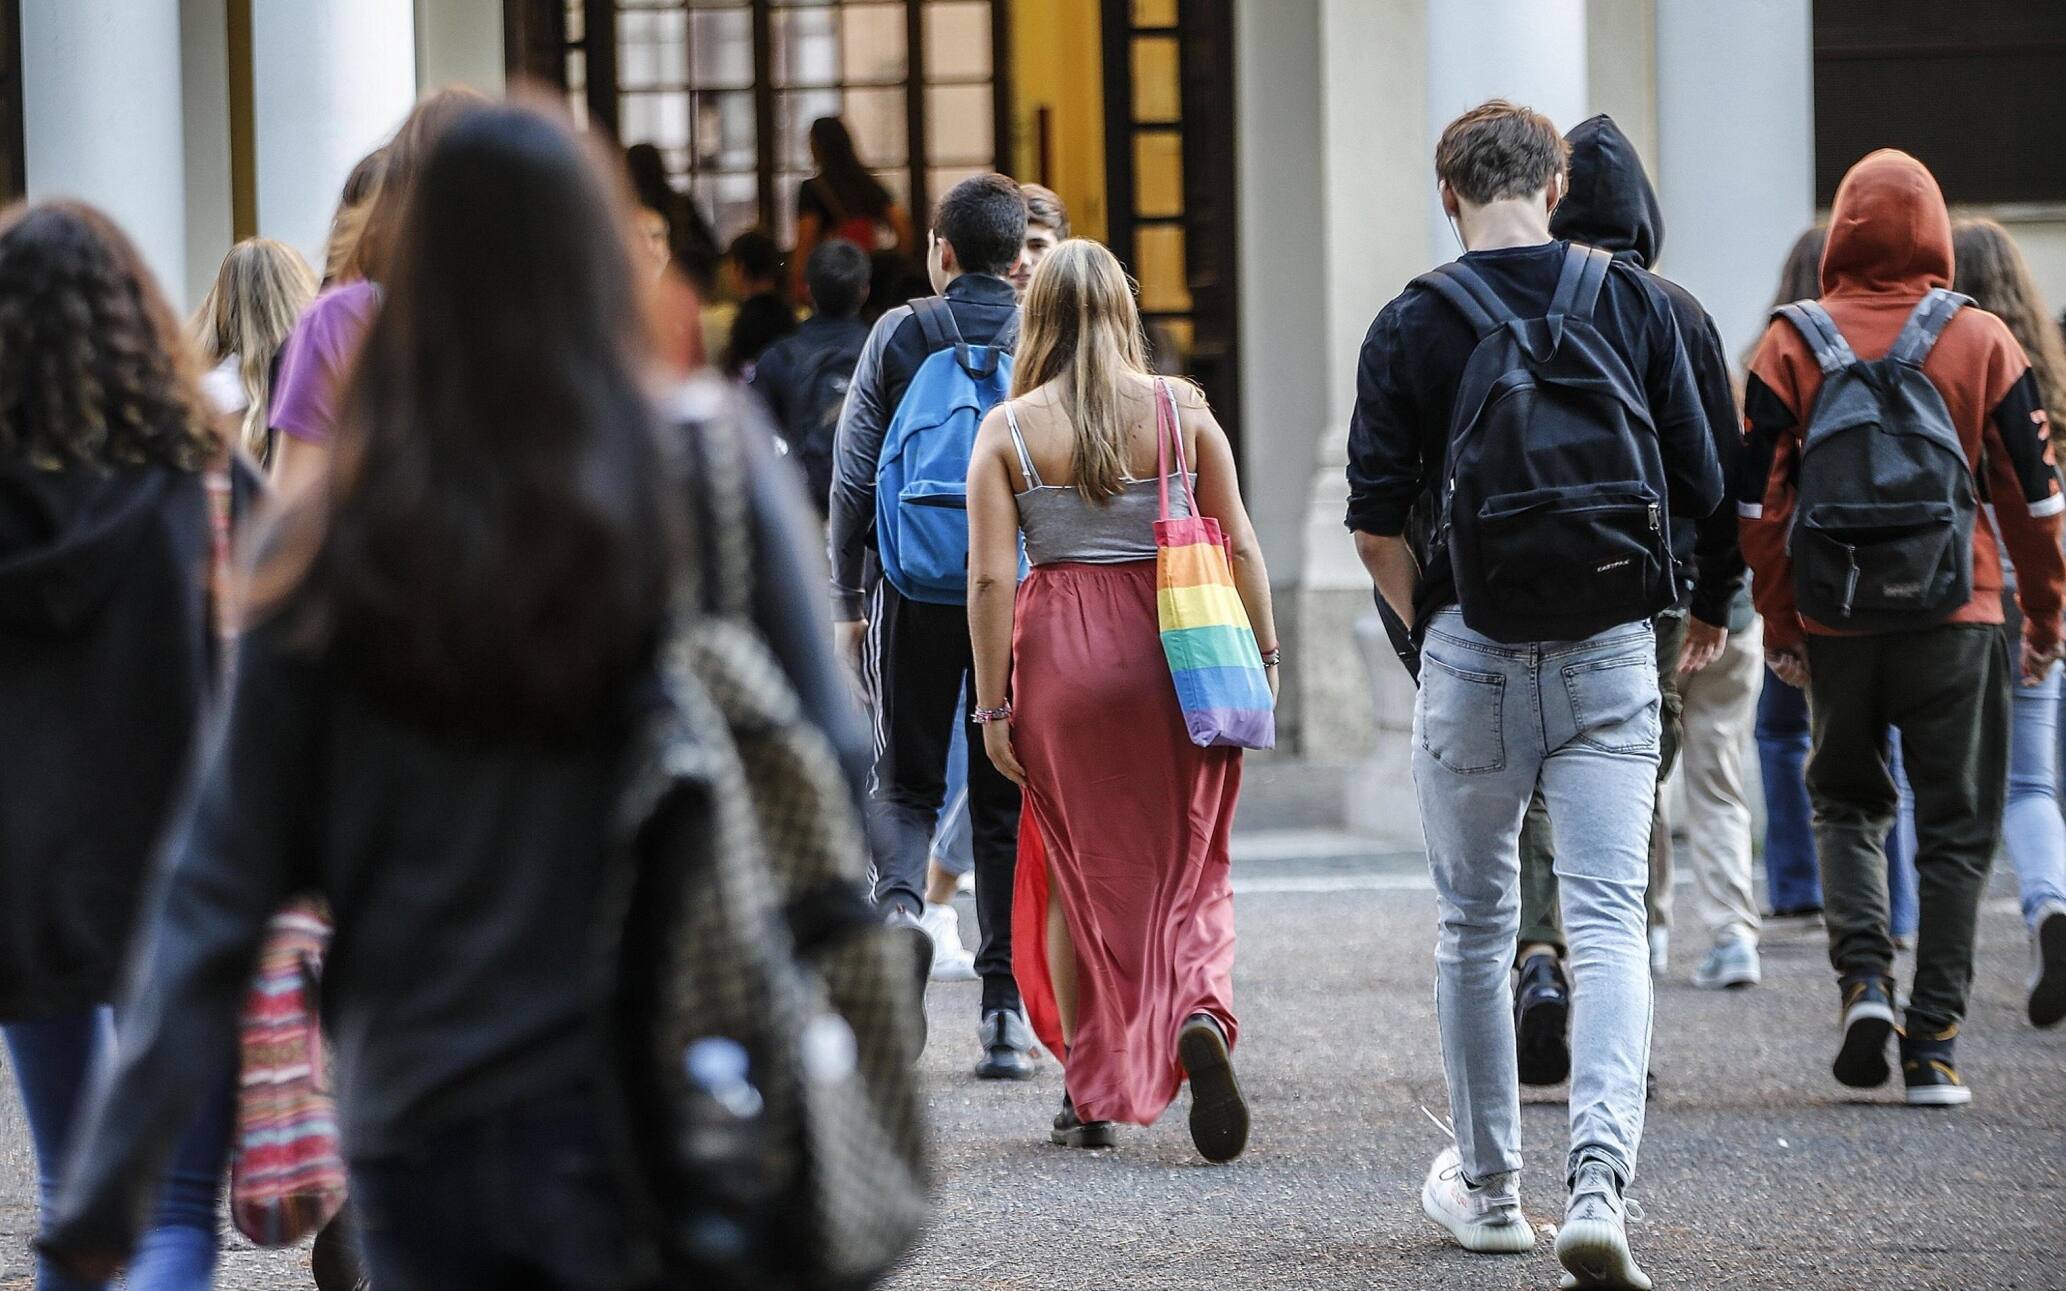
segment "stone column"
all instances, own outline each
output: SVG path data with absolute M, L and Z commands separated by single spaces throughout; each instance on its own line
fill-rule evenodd
M 296 246 L 318 267 L 337 196 L 353 165 L 396 129 L 417 95 L 414 0 L 265 0 L 252 8 L 253 111 L 259 232 Z
M 1658 182 L 1667 231 L 1659 270 L 1696 293 L 1714 317 L 1732 358 L 1757 339 L 1784 254 L 1814 216 L 1814 157 L 1811 0 L 1741 0 L 1723 6 L 1706 0 L 1657 0 Z
M 111 216 L 132 238 L 171 299 L 181 301 L 187 289 L 186 186 L 179 0 L 24 0 L 21 10 L 25 163 L 27 191 L 30 198 L 71 197 L 91 203 Z

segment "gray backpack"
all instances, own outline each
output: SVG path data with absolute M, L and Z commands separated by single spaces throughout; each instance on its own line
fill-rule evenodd
M 1967 602 L 1972 592 L 1972 538 L 1978 504 L 1974 474 L 1941 393 L 1921 369 L 1943 328 L 1970 299 L 1938 287 L 1918 303 L 1886 357 L 1860 361 L 1827 312 L 1816 301 L 1801 301 L 1775 311 L 1802 334 L 1824 375 L 1805 430 L 1798 469 L 1796 510 L 1789 540 L 1798 608 L 1807 617 L 1832 628 L 1881 631 L 1924 627 L 1942 620 Z

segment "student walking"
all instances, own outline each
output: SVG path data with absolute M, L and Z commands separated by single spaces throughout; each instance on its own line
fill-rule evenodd
M 1033 1075 L 1033 1043 L 1012 971 L 1011 910 L 1020 814 L 1020 790 L 984 757 L 962 698 L 973 665 L 965 600 L 966 533 L 955 531 L 956 503 L 964 498 L 974 428 L 965 414 L 1002 395 L 1003 351 L 1016 343 L 1020 313 L 1007 275 L 1025 240 L 1026 203 L 1016 182 L 994 173 L 961 181 L 939 202 L 929 239 L 928 266 L 937 296 L 892 309 L 876 323 L 858 363 L 837 432 L 830 520 L 833 607 L 841 654 L 862 677 L 873 709 L 876 757 L 872 778 L 876 902 L 892 922 L 917 924 L 923 913 L 929 847 L 946 793 L 946 771 L 953 726 L 965 725 L 980 945 L 974 966 L 981 979 L 978 1077 L 1022 1080 Z M 917 578 L 886 561 L 884 542 L 897 540 L 907 524 L 921 542 L 903 552 L 936 568 L 934 578 Z M 877 486 L 886 460 L 896 463 L 895 489 L 886 493 Z M 933 378 L 914 386 L 923 369 Z
M 2020 680 L 2012 689 L 2008 795 L 2003 823 L 2003 844 L 2018 877 L 2022 913 L 2032 939 L 2034 961 L 2026 1012 L 2034 1026 L 2053 1026 L 2066 1016 L 2066 823 L 2062 823 L 2057 782 L 2061 669 L 2055 665 L 2034 684 Z M 1954 228 L 1955 289 L 1972 297 L 1976 305 L 2000 318 L 2029 358 L 2040 404 L 2041 433 L 2051 443 L 2053 409 L 2066 409 L 2066 343 L 2048 315 L 2024 258 L 2005 228 L 1990 220 L 1964 220 Z M 2016 572 L 2004 553 L 2004 615 L 2014 643 Z
M 1233 911 L 1228 846 L 1242 772 L 1241 749 L 1193 744 L 1159 636 L 1155 526 L 1161 497 L 1175 514 L 1215 517 L 1229 539 L 1236 585 L 1264 665 L 1274 673 L 1278 655 L 1266 567 L 1241 500 L 1230 443 L 1197 392 L 1150 376 L 1138 313 L 1123 269 L 1104 246 L 1081 240 L 1062 243 L 1033 275 L 1012 399 L 986 419 L 971 468 L 970 622 L 975 644 L 976 714 L 991 761 L 1026 793 L 1015 913 L 1018 978 L 1041 1041 L 1064 1059 L 1065 1095 L 1051 1138 L 1060 1146 L 1112 1146 L 1115 1122 L 1152 1124 L 1190 1079 L 1192 1140 L 1210 1162 L 1230 1161 L 1246 1146 L 1249 1117 L 1228 1057 L 1239 1032 L 1232 1009 Z M 1016 587 L 1021 536 L 1033 569 L 1022 590 Z
M 1068 210 L 1058 194 L 1042 185 L 1026 183 L 1020 186 L 1028 207 L 1028 223 L 1021 256 L 1014 262 L 1009 277 L 1022 303 L 1033 274 L 1047 255 L 1072 236 Z
M 1842 999 L 1842 1042 L 1832 1070 L 1840 1084 L 1868 1089 L 1889 1079 L 1886 1044 L 1898 1028 L 1907 1102 L 1932 1107 L 1971 1101 L 1956 1064 L 1955 1043 L 1970 987 L 1979 899 L 2001 830 L 2008 769 L 2010 660 L 2002 644 L 2001 568 L 1993 529 L 1976 521 L 1983 468 L 2002 541 L 2014 555 L 2024 622 L 2017 671 L 2028 684 L 2041 683 L 2059 654 L 2062 563 L 2059 514 L 2066 505 L 2044 435 L 2042 400 L 2028 361 L 2002 322 L 1949 292 L 1953 251 L 1950 220 L 1934 177 L 1911 156 L 1885 149 L 1858 162 L 1838 187 L 1821 271 L 1822 298 L 1780 311 L 1754 355 L 1745 394 L 1749 436 L 1739 507 L 1772 669 L 1808 689 L 1816 727 L 1808 774 L 1830 941 Z M 1904 1017 L 1897 1017 L 1882 846 L 1897 807 L 1885 732 L 1898 729 L 1916 800 L 1920 915 L 1914 984 Z
M 340 1130 L 372 1285 L 385 1291 L 639 1288 L 641 1235 L 615 1180 L 595 1086 L 602 1073 L 589 962 L 627 745 L 654 681 L 679 526 L 641 354 L 639 284 L 611 179 L 565 125 L 529 108 L 475 106 L 445 126 L 394 229 L 386 298 L 343 399 L 336 471 L 321 503 L 293 511 L 257 573 L 255 617 L 241 641 L 234 697 L 194 805 L 174 826 L 114 1073 L 71 1170 L 51 1242 L 73 1268 L 104 1275 L 131 1250 L 134 1198 L 148 1184 L 166 1132 L 194 1105 L 213 1055 L 230 1053 L 245 977 L 268 918 L 291 892 L 326 896 L 337 921 L 325 974 L 325 1012 L 338 1046 Z M 804 567 L 800 504 L 779 468 L 751 478 L 759 614 L 811 716 L 843 750 L 859 744 Z
M 1564 137 L 1569 150 L 1568 190 L 1549 220 L 1552 236 L 1600 248 L 1647 275 L 1668 302 L 1691 366 L 1714 450 L 1726 476 L 1741 436 L 1726 354 L 1711 318 L 1690 291 L 1652 272 L 1661 253 L 1664 232 L 1660 204 L 1633 145 L 1610 117 L 1601 114 L 1577 125 Z M 1733 513 L 1719 506 L 1697 524 L 1674 527 L 1672 555 L 1679 574 L 1679 599 L 1653 620 L 1658 644 L 1656 659 L 1662 718 L 1659 783 L 1670 774 L 1684 743 L 1684 691 L 1692 678 L 1725 654 L 1733 603 L 1745 580 Z M 1522 830 L 1521 928 L 1516 999 L 1519 1064 L 1524 1084 L 1557 1084 L 1569 1071 L 1569 996 L 1550 821 L 1538 793 Z M 1653 814 L 1647 909 L 1653 973 L 1662 973 L 1670 923 L 1672 842 L 1660 789 Z M 1754 924 L 1749 945 L 1715 938 L 1717 953 L 1727 946 L 1735 974 L 1756 979 Z M 1740 849 L 1722 854 L 1731 863 L 1741 860 L 1741 886 L 1749 887 L 1748 808 L 1744 809 Z
M 1377 316 L 1363 345 L 1350 438 L 1348 525 L 1379 595 L 1412 630 L 1421 658 L 1413 769 L 1437 896 L 1437 1001 L 1456 1142 L 1437 1156 L 1423 1188 L 1422 1210 L 1464 1247 L 1480 1251 L 1527 1251 L 1536 1238 L 1519 1205 L 1519 1114 L 1510 971 L 1518 928 L 1519 832 L 1532 795 L 1541 790 L 1553 825 L 1574 982 L 1569 1199 L 1556 1250 L 1576 1287 L 1649 1288 L 1627 1245 L 1623 1196 L 1636 1169 L 1652 1011 L 1643 903 L 1660 735 L 1654 617 L 1678 596 L 1670 574 L 1670 516 L 1706 517 L 1723 496 L 1712 439 L 1667 295 L 1644 272 L 1599 250 L 1551 239 L 1549 219 L 1566 187 L 1566 145 L 1549 121 L 1529 109 L 1494 100 L 1449 123 L 1435 151 L 1441 199 L 1468 251 L 1461 259 L 1415 281 Z M 1487 400 L 1493 382 L 1534 391 L 1533 399 Z
M 7 731 L 0 784 L 0 1020 L 34 1148 L 42 1223 L 49 1232 L 62 1165 L 75 1145 L 90 1073 L 114 1051 L 112 1009 L 153 845 L 188 768 L 219 667 L 213 518 L 205 477 L 225 452 L 194 374 L 185 335 L 131 242 L 99 211 L 66 202 L 18 209 L 0 227 L 0 730 Z M 128 1285 L 150 1291 L 204 1291 L 217 1257 L 216 1212 L 229 1131 L 229 1045 L 190 1050 L 196 1095 L 161 1123 L 170 1160 L 148 1222 Z M 38 1259 L 38 1291 L 88 1291 L 105 1284 Z
M 314 276 L 296 249 L 271 239 L 254 238 L 238 243 L 224 259 L 215 282 L 195 319 L 194 330 L 205 361 L 212 365 L 202 381 L 203 390 L 216 414 L 231 421 L 230 440 L 262 468 L 271 462 L 274 436 L 268 417 L 279 356 L 298 319 L 317 291 Z
M 816 311 L 794 333 L 771 344 L 755 363 L 751 384 L 771 411 L 814 506 L 823 517 L 829 507 L 834 439 L 841 410 L 869 329 L 858 317 L 868 294 L 870 267 L 867 255 L 850 243 L 837 240 L 825 243 L 813 253 L 807 274 Z

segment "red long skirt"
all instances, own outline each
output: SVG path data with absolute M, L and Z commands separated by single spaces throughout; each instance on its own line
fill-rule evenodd
M 1081 1119 L 1151 1124 L 1175 1098 L 1184 1076 L 1175 1051 L 1179 1029 L 1195 1013 L 1215 1017 L 1232 1043 L 1238 1032 L 1230 991 L 1235 939 L 1228 844 L 1243 768 L 1239 749 L 1199 749 L 1189 740 L 1159 639 L 1155 564 L 1146 561 L 1119 565 L 1056 564 L 1036 568 L 1019 590 L 1015 617 L 1013 690 L 1015 751 L 1027 772 L 1013 917 L 1014 968 L 1030 1021 L 1043 1044 L 1063 1058 L 1067 1088 Z M 1045 931 L 1050 888 L 1060 895 L 1077 959 L 1078 1006 L 1073 1045 L 1063 1045 L 1048 965 Z

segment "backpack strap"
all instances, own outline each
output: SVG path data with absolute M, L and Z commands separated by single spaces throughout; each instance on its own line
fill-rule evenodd
M 1468 265 L 1459 260 L 1441 266 L 1415 279 L 1415 283 L 1433 291 L 1462 313 L 1478 337 L 1487 336 L 1514 316 L 1488 283 Z
M 1566 246 L 1565 257 L 1548 311 L 1549 316 L 1566 316 L 1589 321 L 1600 295 L 1613 257 L 1607 251 L 1570 241 Z
M 913 299 L 911 306 L 926 341 L 928 354 L 952 348 L 960 367 L 974 380 L 985 381 L 995 374 L 1005 347 L 1002 331 L 988 346 L 980 347 L 984 352 L 980 358 L 964 339 L 947 301 L 938 295 Z M 1008 325 L 1015 343 L 1017 318 L 1016 312 Z
M 1790 323 L 1809 345 L 1822 372 L 1832 374 L 1846 370 L 1857 362 L 1857 357 L 1831 317 L 1818 301 L 1809 299 L 1778 307 L 1775 314 Z
M 1890 358 L 1917 369 L 1921 368 L 1942 332 L 1959 310 L 1973 302 L 1971 297 L 1940 287 L 1931 290 L 1917 305 L 1904 325 L 1889 353 Z
M 1024 479 L 1029 490 L 1043 487 L 1043 482 L 1033 462 L 1011 400 L 1007 400 L 1002 404 L 1011 437 L 1015 447 Z

